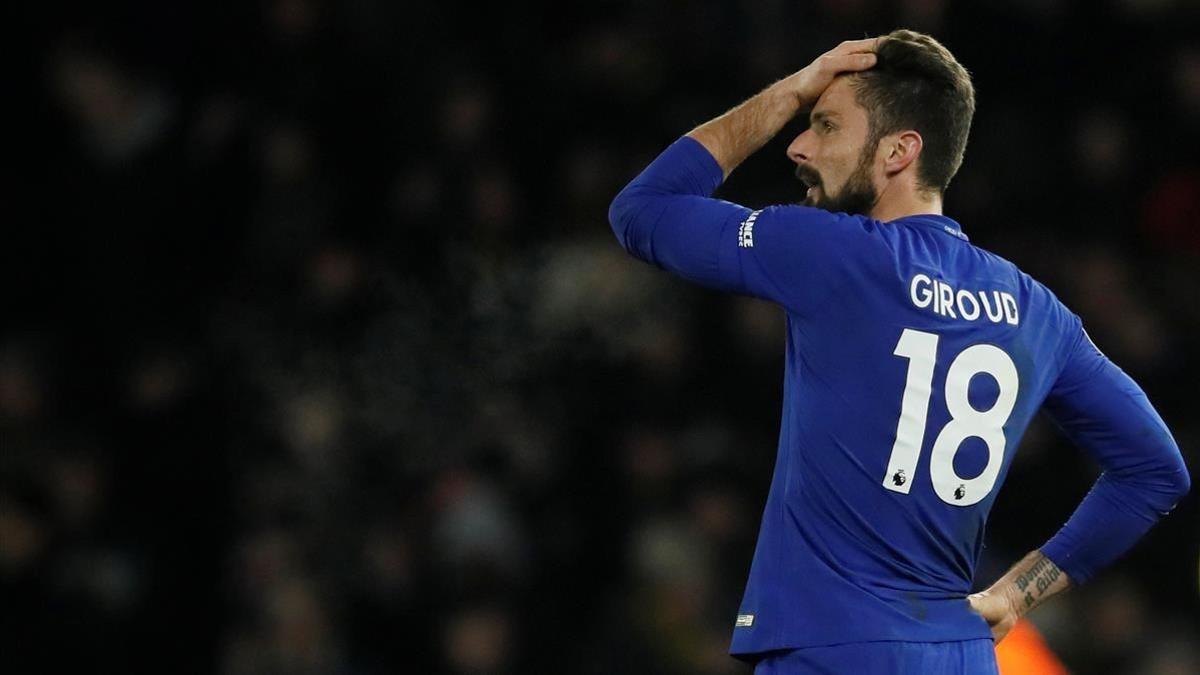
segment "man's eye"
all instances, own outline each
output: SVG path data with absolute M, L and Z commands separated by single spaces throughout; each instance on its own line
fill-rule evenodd
M 831 131 L 834 129 L 834 125 L 830 122 L 825 120 L 822 124 L 822 125 L 825 131 Z

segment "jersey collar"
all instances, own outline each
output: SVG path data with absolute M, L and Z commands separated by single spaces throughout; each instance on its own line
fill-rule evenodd
M 961 226 L 954 220 L 946 216 L 937 214 L 916 214 L 898 218 L 890 222 L 902 222 L 906 224 L 918 225 L 931 228 L 948 234 L 964 241 L 969 241 L 968 237 L 962 230 Z

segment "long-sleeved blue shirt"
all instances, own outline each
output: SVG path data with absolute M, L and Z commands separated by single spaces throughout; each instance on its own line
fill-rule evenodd
M 711 197 L 724 175 L 704 146 L 686 135 L 668 148 L 615 198 L 608 215 L 620 244 L 633 256 L 702 285 L 774 301 L 787 311 L 787 331 L 783 411 L 776 463 L 748 581 L 735 625 L 731 653 L 744 656 L 770 650 L 882 640 L 934 642 L 991 637 L 988 627 L 967 603 L 987 516 L 1031 417 L 1043 408 L 1076 444 L 1102 464 L 1104 472 L 1066 525 L 1041 550 L 1078 584 L 1122 554 L 1186 493 L 1191 482 L 1173 437 L 1140 388 L 1094 346 L 1075 316 L 1049 290 L 1006 260 L 972 245 L 955 220 L 939 215 L 912 215 L 888 222 L 801 206 L 772 206 L 758 211 Z

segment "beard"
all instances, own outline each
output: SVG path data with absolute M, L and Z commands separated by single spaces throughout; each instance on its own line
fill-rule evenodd
M 829 192 L 818 172 L 809 166 L 799 164 L 795 171 L 796 177 L 805 184 L 811 187 L 820 189 L 820 195 L 815 197 L 812 189 L 804 199 L 803 204 L 832 212 L 842 212 L 850 214 L 868 215 L 878 199 L 878 194 L 870 178 L 870 170 L 875 151 L 872 143 L 867 143 L 859 157 L 858 164 L 838 193 L 834 194 Z

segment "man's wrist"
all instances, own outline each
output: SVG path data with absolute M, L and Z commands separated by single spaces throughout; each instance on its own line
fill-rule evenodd
M 1022 593 L 1018 589 L 1017 585 L 1012 581 L 1007 581 L 1001 590 L 1002 596 L 1008 606 L 1013 617 L 1019 619 L 1025 615 L 1031 608 L 1025 606 Z
M 996 591 L 1002 593 L 1018 618 L 1026 614 L 1051 596 L 1069 588 L 1070 579 L 1053 561 L 1038 549 L 1029 554 L 996 584 Z
M 804 95 L 800 85 L 801 79 L 801 72 L 797 71 L 777 82 L 776 85 L 781 87 L 781 91 L 794 106 L 790 110 L 792 117 L 810 109 L 815 106 L 816 100 L 810 100 Z

